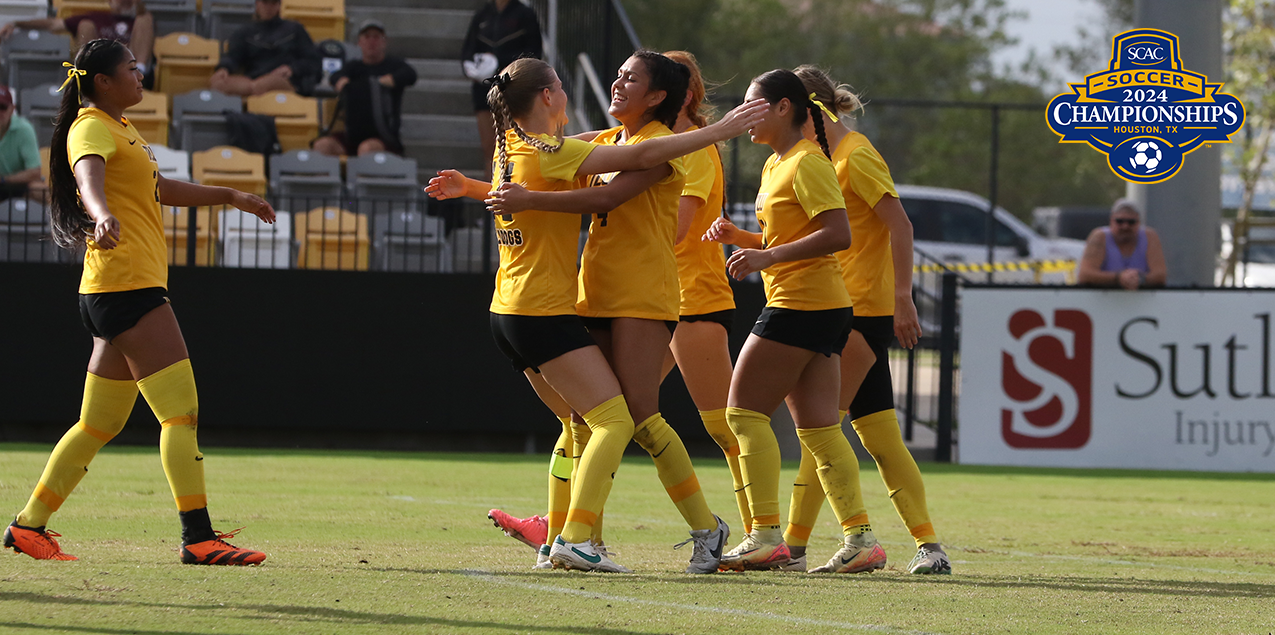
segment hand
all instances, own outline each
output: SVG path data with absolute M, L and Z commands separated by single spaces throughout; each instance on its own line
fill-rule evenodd
M 280 77 L 284 79 L 289 79 L 292 75 L 292 70 L 289 65 L 284 64 L 270 72 L 271 75 L 275 75 Z
M 98 248 L 108 250 L 115 248 L 118 244 L 120 238 L 121 232 L 119 221 L 113 215 L 107 214 L 97 220 L 93 234 L 93 240 L 96 244 Z
M 916 308 L 909 294 L 905 296 L 896 296 L 895 302 L 894 325 L 895 334 L 903 348 L 909 349 L 916 345 L 922 335 L 922 331 L 919 321 Z
M 15 23 L 9 22 L 0 27 L 0 40 L 8 39 L 13 33 L 16 27 Z
M 727 261 L 728 272 L 737 280 L 742 280 L 750 274 L 767 268 L 774 264 L 772 255 L 765 250 L 751 249 L 742 249 L 733 253 Z
M 268 224 L 274 224 L 276 217 L 275 213 L 271 205 L 259 196 L 242 192 L 235 191 L 232 197 L 232 205 L 245 212 L 252 214 Z
M 1135 290 L 1139 287 L 1140 281 L 1139 272 L 1133 269 L 1125 269 L 1118 274 L 1117 281 L 1122 288 L 1129 290 Z
M 350 81 L 348 77 L 340 77 L 336 82 L 333 87 L 334 90 L 339 93 L 347 86 Z
M 431 178 L 424 190 L 430 197 L 439 200 L 444 200 L 463 197 L 466 193 L 466 178 L 458 170 L 442 170 L 437 172 L 438 176 Z
M 490 197 L 485 202 L 489 211 L 495 214 L 509 214 L 529 210 L 530 194 L 523 186 L 513 183 L 504 183 L 496 190 L 490 193 Z
M 713 241 L 730 245 L 735 245 L 738 228 L 728 219 L 724 217 L 720 217 L 715 219 L 713 223 L 701 238 L 702 242 Z
M 764 99 L 756 99 L 736 107 L 724 115 L 721 120 L 712 125 L 720 128 L 725 139 L 733 138 L 749 130 L 764 119 L 771 105 Z
M 379 77 L 378 81 L 381 85 L 391 89 L 394 88 L 394 80 L 392 75 L 387 74 Z

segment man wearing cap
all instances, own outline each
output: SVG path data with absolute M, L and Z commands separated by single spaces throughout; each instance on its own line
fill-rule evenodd
M 35 18 L 14 21 L 0 26 L 0 40 L 7 40 L 16 28 L 72 34 L 76 50 L 91 40 L 100 38 L 117 40 L 125 44 L 135 56 L 138 67 L 144 74 L 144 87 L 150 88 L 154 74 L 151 62 L 155 35 L 154 18 L 139 0 L 109 0 L 109 10 L 94 10 L 66 17 Z
M 210 81 L 211 88 L 228 94 L 242 96 L 259 95 L 273 90 L 292 91 L 309 96 L 320 79 L 321 58 L 311 38 L 301 23 L 280 18 L 281 0 L 256 0 L 254 6 L 254 21 L 236 30 L 227 41 L 226 49 Z
M 1140 225 L 1141 214 L 1136 203 L 1128 199 L 1119 199 L 1113 204 L 1108 227 L 1095 228 L 1090 234 L 1079 267 L 1078 282 L 1083 285 L 1124 288 L 1130 290 L 1149 287 L 1164 287 L 1166 279 L 1167 269 L 1160 240 L 1155 230 Z
M 40 166 L 40 157 L 35 132 L 30 122 L 16 114 L 12 94 L 8 87 L 0 85 L 0 200 L 6 199 L 12 196 L 21 196 L 26 194 L 30 185 L 42 181 Z
M 329 155 L 363 155 L 378 152 L 404 153 L 399 133 L 401 122 L 401 104 L 404 91 L 418 80 L 415 70 L 401 58 L 386 56 L 387 40 L 384 25 L 377 19 L 368 19 L 361 24 L 358 31 L 358 44 L 362 53 L 361 60 L 348 63 L 332 77 L 333 88 L 342 95 L 345 111 L 345 131 L 318 138 L 313 145 L 315 151 Z

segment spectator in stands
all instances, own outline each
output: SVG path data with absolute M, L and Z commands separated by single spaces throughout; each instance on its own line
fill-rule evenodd
M 1152 287 L 1164 287 L 1166 279 L 1166 265 L 1160 240 L 1155 230 L 1148 227 L 1141 227 L 1141 214 L 1136 204 L 1128 199 L 1119 199 L 1112 207 L 1109 226 L 1097 228 L 1090 233 L 1079 268 L 1079 284 L 1106 287 L 1119 287 L 1130 290 Z
M 16 21 L 0 26 L 0 40 L 8 39 L 16 28 L 47 31 L 54 33 L 71 33 L 74 39 L 73 49 L 78 49 L 91 40 L 100 38 L 117 40 L 127 45 L 137 61 L 137 67 L 144 73 L 143 86 L 149 89 L 153 83 L 152 55 L 155 32 L 153 15 L 146 10 L 141 0 L 110 0 L 110 11 L 92 11 L 63 18 L 52 17 Z
M 334 89 L 344 97 L 345 131 L 318 138 L 313 145 L 315 151 L 328 155 L 362 155 L 386 151 L 401 155 L 403 151 L 400 135 L 402 97 L 406 88 L 416 83 L 417 77 L 415 70 L 401 58 L 386 56 L 387 40 L 384 26 L 379 20 L 371 19 L 362 22 L 358 32 L 358 44 L 362 53 L 362 60 L 348 63 L 332 79 Z
M 484 154 L 484 167 L 490 180 L 491 161 L 495 147 L 495 133 L 492 116 L 486 100 L 488 88 L 480 82 L 517 59 L 525 57 L 541 58 L 543 54 L 540 26 L 534 9 L 518 0 L 490 0 L 476 12 L 471 22 L 463 45 L 461 58 L 467 76 L 473 80 L 472 101 Z
M 211 87 L 224 93 L 241 96 L 259 95 L 273 90 L 292 91 L 309 96 L 319 80 L 321 60 L 317 49 L 303 24 L 280 18 L 281 0 L 256 0 L 253 22 L 236 30 L 229 39 L 224 53 L 210 81 Z
M 15 113 L 15 107 L 11 91 L 6 86 L 0 85 L 0 201 L 13 196 L 24 196 L 31 184 L 42 182 L 39 150 L 34 129 L 31 123 Z

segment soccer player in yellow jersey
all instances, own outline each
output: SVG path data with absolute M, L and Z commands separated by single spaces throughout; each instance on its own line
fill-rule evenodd
M 951 565 L 940 544 L 928 514 L 924 486 L 918 466 L 903 442 L 893 404 L 894 395 L 887 351 L 892 335 L 907 349 L 915 345 L 922 332 L 911 296 L 913 256 L 911 224 L 901 204 L 887 165 L 868 139 L 840 121 L 838 115 L 849 115 L 863 106 L 847 86 L 838 86 L 821 70 L 813 66 L 800 66 L 794 71 L 817 102 L 825 106 L 814 116 L 822 120 L 854 238 L 851 248 L 837 253 L 854 311 L 854 326 L 841 357 L 841 385 L 839 406 L 842 420 L 848 410 L 853 427 L 866 449 L 872 454 L 889 491 L 891 501 L 917 543 L 918 552 L 907 568 L 917 574 L 951 574 Z M 804 451 L 792 497 L 788 528 L 785 535 L 795 561 L 804 562 L 805 546 L 823 500 L 813 458 Z M 805 126 L 806 138 L 815 138 L 814 125 Z
M 533 209 L 496 221 L 502 260 L 491 307 L 493 333 L 502 352 L 537 385 L 536 375 L 586 421 L 592 433 L 571 483 L 571 503 L 563 528 L 546 555 L 554 565 L 583 570 L 626 571 L 593 544 L 591 529 L 604 503 L 625 446 L 633 435 L 634 425 L 619 382 L 576 314 L 576 244 L 579 226 L 576 217 Z M 425 190 L 435 198 L 469 197 L 483 200 L 494 185 L 514 183 L 538 191 L 568 190 L 579 175 L 608 171 L 623 171 L 600 193 L 606 204 L 617 204 L 643 190 L 660 177 L 658 166 L 681 154 L 742 132 L 755 118 L 758 107 L 736 109 L 741 116 L 697 136 L 641 148 L 605 148 L 581 141 L 561 138 L 560 131 L 566 120 L 566 96 L 553 69 L 539 60 L 517 60 L 490 81 L 489 99 L 500 131 L 492 184 L 468 179 L 449 169 L 432 180 Z M 711 531 L 695 539 L 699 559 L 707 559 Z
M 685 156 L 686 178 L 679 204 L 675 250 L 680 288 L 679 320 L 663 369 L 665 377 L 676 363 L 707 431 L 724 452 L 730 469 L 737 503 L 745 532 L 751 530 L 751 517 L 738 460 L 738 444 L 727 423 L 725 413 L 732 369 L 728 338 L 733 324 L 735 304 L 726 272 L 724 251 L 720 244 L 699 240 L 715 219 L 722 215 L 724 180 L 721 158 L 717 146 L 710 146 Z M 689 68 L 690 78 L 686 99 L 673 129 L 676 134 L 705 127 L 705 84 L 694 55 L 685 51 L 669 51 L 663 55 Z
M 262 198 L 223 187 L 210 187 L 166 179 L 159 175 L 154 153 L 122 113 L 142 100 L 142 75 L 131 52 L 117 41 L 98 38 L 81 47 L 69 69 L 49 157 L 54 241 L 66 249 L 86 249 L 79 298 L 81 317 L 93 340 L 79 422 L 57 443 L 30 501 L 4 533 L 4 546 L 39 559 L 76 560 L 64 552 L 45 525 L 84 476 L 97 452 L 124 427 L 140 390 L 161 424 L 160 458 L 177 506 L 182 527 L 181 559 L 184 564 L 245 565 L 262 563 L 266 554 L 232 546 L 224 541 L 232 535 L 213 531 L 207 507 L 202 456 L 197 446 L 198 400 L 187 349 L 169 300 L 161 206 L 233 205 L 271 223 L 275 213 Z
M 746 97 L 763 97 L 771 106 L 765 119 L 751 130 L 752 142 L 767 144 L 775 151 L 764 167 L 756 205 L 761 234 L 740 230 L 723 217 L 716 220 L 703 238 L 741 247 L 726 261 L 731 275 L 739 279 L 760 270 L 768 302 L 740 353 L 729 391 L 727 419 L 740 444 L 740 461 L 752 514 L 752 532 L 722 559 L 722 569 L 775 569 L 787 566 L 791 555 L 781 533 L 778 496 L 780 463 L 779 448 L 768 417 L 785 400 L 794 419 L 801 444 L 816 458 L 818 478 L 843 529 L 844 545 L 824 566 L 811 570 L 848 573 L 882 568 L 887 557 L 872 534 L 860 491 L 858 461 L 837 420 L 840 356 L 851 330 L 853 313 L 834 253 L 850 247 L 850 228 L 820 119 L 815 121 L 818 145 L 803 137 L 802 125 L 819 110 L 793 72 L 777 68 L 752 80 Z

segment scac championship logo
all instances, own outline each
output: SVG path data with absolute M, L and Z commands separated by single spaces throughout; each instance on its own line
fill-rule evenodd
M 1219 92 L 1222 83 L 1209 83 L 1204 75 L 1183 69 L 1177 35 L 1156 29 L 1136 29 L 1114 36 L 1109 69 L 1086 77 L 1086 82 L 1071 84 L 1073 93 L 1057 95 L 1048 105 L 1048 126 L 1061 137 L 1060 143 L 1085 143 L 1108 157 L 1109 165 L 1118 177 L 1133 183 L 1157 183 L 1173 177 L 1183 165 L 1184 156 L 1207 142 L 1227 143 L 1244 123 L 1245 111 L 1241 102 L 1232 95 Z
M 1007 323 L 1011 341 L 1002 352 L 1002 387 L 1010 405 L 1001 410 L 1002 437 L 1010 447 L 1026 449 L 1077 449 L 1087 444 L 1091 430 L 1091 418 L 1093 323 L 1084 311 L 1055 309 L 1052 326 L 1037 310 L 1023 309 L 1013 314 Z

